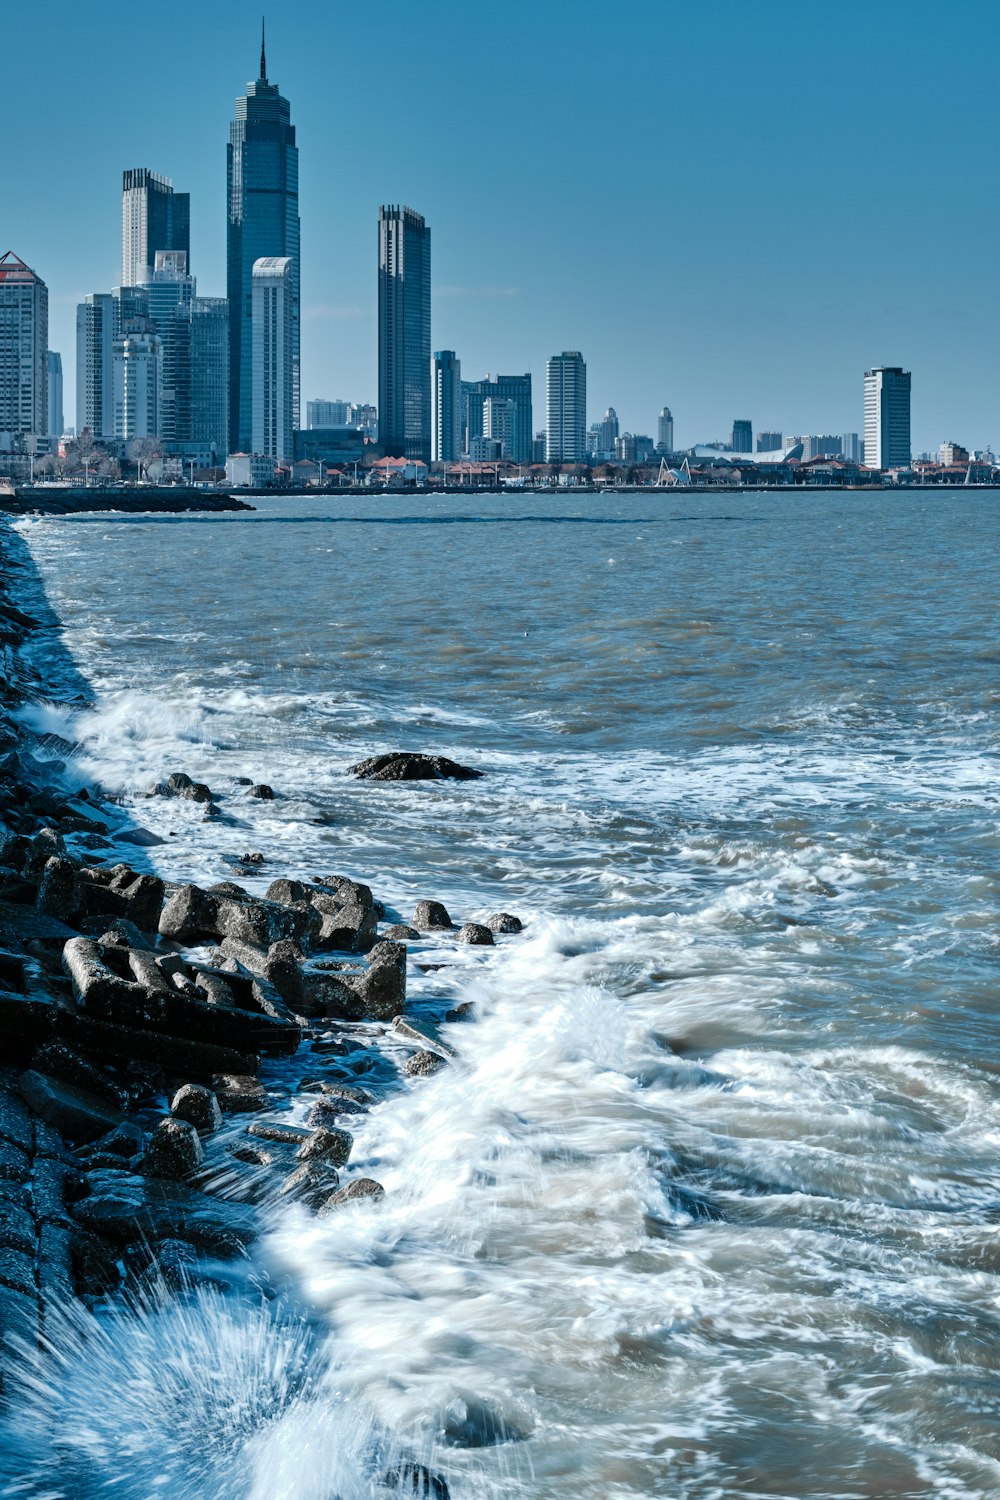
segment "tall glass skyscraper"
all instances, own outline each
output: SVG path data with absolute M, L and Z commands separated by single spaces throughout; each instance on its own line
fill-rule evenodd
M 248 84 L 246 95 L 237 99 L 227 152 L 228 217 L 227 294 L 230 306 L 230 445 L 233 451 L 252 452 L 252 367 L 253 265 L 265 256 L 291 258 L 292 378 L 292 426 L 299 427 L 300 365 L 300 228 L 298 205 L 298 156 L 289 103 L 268 80 L 262 39 L 260 77 Z
M 379 210 L 379 279 L 378 283 L 379 431 L 382 453 L 430 462 L 432 432 L 431 347 L 431 235 L 423 217 L 409 208 L 383 205 Z

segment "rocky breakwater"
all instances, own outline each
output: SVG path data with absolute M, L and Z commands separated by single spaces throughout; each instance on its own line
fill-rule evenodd
M 67 765 L 23 725 L 19 709 L 42 690 L 19 648 L 51 627 L 4 600 L 11 581 L 10 554 L 0 562 L 0 1389 L 25 1347 L 37 1343 L 68 1301 L 226 1280 L 261 1227 L 260 1204 L 296 1199 L 316 1213 L 334 1213 L 353 1200 L 383 1196 L 379 1182 L 351 1171 L 351 1118 L 370 1107 L 377 1094 L 322 1066 L 385 1041 L 398 1058 L 397 1087 L 446 1065 L 454 1051 L 428 1028 L 406 1018 L 407 944 L 428 938 L 489 946 L 497 934 L 520 931 L 519 919 L 505 913 L 458 928 L 439 901 L 419 901 L 408 924 L 386 910 L 366 884 L 342 875 L 274 879 L 261 897 L 228 880 L 207 888 L 169 883 L 149 869 L 115 859 L 115 850 L 147 840 L 93 789 L 66 790 Z M 285 1067 L 304 1120 L 294 1124 L 261 1079 L 262 1066 Z M 217 806 L 210 789 L 176 772 L 150 792 Z M 305 1042 L 311 1076 L 290 1066 Z M 272 789 L 250 782 L 246 796 L 268 799 Z M 255 873 L 261 856 L 246 857 Z

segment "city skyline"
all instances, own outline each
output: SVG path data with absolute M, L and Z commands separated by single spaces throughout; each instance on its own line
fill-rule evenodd
M 932 450 L 949 435 L 977 448 L 996 441 L 999 425 L 991 325 L 997 297 L 985 248 L 996 207 L 982 206 L 977 236 L 956 240 L 942 204 L 920 214 L 918 230 L 907 230 L 902 213 L 869 210 L 864 194 L 890 162 L 902 203 L 930 193 L 929 168 L 945 170 L 954 200 L 977 193 L 986 136 L 972 118 L 986 105 L 941 84 L 928 44 L 933 13 L 925 4 L 908 5 L 903 35 L 896 3 L 872 17 L 858 3 L 837 8 L 856 44 L 847 54 L 811 49 L 816 29 L 790 5 L 765 3 L 748 16 L 733 4 L 711 3 L 698 16 L 637 3 L 628 13 L 664 67 L 678 49 L 714 45 L 719 22 L 741 66 L 656 70 L 633 58 L 646 83 L 631 91 L 603 64 L 620 54 L 576 47 L 573 89 L 547 73 L 559 5 L 536 19 L 517 54 L 507 42 L 477 60 L 475 89 L 462 80 L 461 57 L 473 55 L 476 25 L 460 41 L 436 28 L 454 8 L 431 3 L 420 28 L 402 5 L 390 5 L 389 54 L 426 60 L 430 68 L 393 69 L 399 93 L 383 121 L 370 84 L 350 71 L 334 92 L 322 87 L 317 55 L 329 23 L 293 2 L 268 27 L 271 64 L 293 106 L 303 152 L 303 402 L 337 389 L 360 401 L 375 397 L 377 301 L 368 225 L 379 201 L 413 202 L 435 227 L 434 347 L 454 348 L 468 377 L 505 369 L 531 370 L 539 384 L 547 358 L 560 348 L 583 348 L 590 373 L 590 420 L 613 403 L 626 430 L 654 432 L 658 408 L 670 404 L 679 445 L 727 435 L 735 413 L 749 411 L 756 429 L 851 431 L 863 425 L 857 378 L 864 369 L 894 363 L 915 371 L 914 451 Z M 18 12 L 4 24 L 24 61 L 1 108 L 13 116 L 44 81 L 55 106 L 27 143 L 21 186 L 8 216 L 8 242 L 50 286 L 52 346 L 64 356 L 66 411 L 74 411 L 72 339 L 76 303 L 116 278 L 120 172 L 138 160 L 184 187 L 191 200 L 192 259 L 206 294 L 225 287 L 224 143 L 233 99 L 256 72 L 257 22 L 227 2 L 207 16 L 181 0 L 177 19 L 197 24 L 204 47 L 188 48 L 183 31 L 158 37 L 138 87 L 126 78 L 125 137 L 118 108 L 88 89 L 66 46 L 47 54 L 45 74 L 30 61 L 38 22 Z M 421 94 L 446 66 L 459 110 L 517 100 L 518 192 L 511 198 L 509 167 L 491 163 L 489 190 L 475 177 L 457 186 L 479 149 L 450 139 L 458 172 L 439 166 L 431 111 L 416 109 Z M 549 138 L 562 138 L 559 104 L 582 128 L 565 162 L 567 200 L 600 168 L 619 174 L 605 213 L 587 192 L 581 245 L 563 235 L 542 177 L 522 170 Z M 84 106 L 94 134 L 82 196 L 71 172 L 60 195 L 42 192 L 47 134 Z M 987 43 L 999 24 L 958 3 L 951 35 Z M 721 171 L 723 149 L 734 144 L 738 121 L 740 149 L 762 169 L 743 184 Z M 855 101 L 891 34 L 896 50 L 861 118 Z M 179 68 L 190 85 L 183 118 L 165 107 Z M 88 15 L 98 34 L 125 12 L 103 0 Z M 56 6 L 63 40 L 71 42 L 80 23 L 69 7 Z M 486 235 L 467 195 L 478 209 L 503 201 Z M 778 161 L 780 215 L 762 168 Z M 341 17 L 345 40 L 362 36 L 358 17 Z M 82 226 L 72 237 L 58 227 L 65 212 Z M 802 131 L 784 129 L 789 110 L 798 111 Z M 586 3 L 573 9 L 583 23 L 598 10 Z M 73 166 L 74 136 L 62 153 Z

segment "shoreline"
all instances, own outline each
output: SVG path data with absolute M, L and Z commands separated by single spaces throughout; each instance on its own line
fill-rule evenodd
M 33 515 L 54 516 L 103 511 L 127 513 L 246 512 L 255 509 L 250 503 L 225 492 L 214 492 L 182 487 L 156 487 L 127 489 L 74 486 L 31 487 L 18 485 L 9 490 L 0 489 L 0 514 L 20 517 Z
M 45 633 L 58 642 L 60 622 L 22 609 L 31 562 L 30 548 L 1 522 L 0 629 L 3 639 L 0 810 L 0 1038 L 0 1404 L 20 1387 L 7 1339 L 38 1348 L 75 1305 L 106 1309 L 203 1287 L 235 1291 L 253 1271 L 246 1251 L 285 1202 L 322 1215 L 383 1196 L 382 1186 L 351 1162 L 351 1120 L 398 1088 L 446 1066 L 455 1053 L 433 1025 L 406 1020 L 408 944 L 430 938 L 492 945 L 494 932 L 519 931 L 518 920 L 500 912 L 488 927 L 458 927 L 438 902 L 419 902 L 410 926 L 359 881 L 338 874 L 299 880 L 251 852 L 233 874 L 272 877 L 264 898 L 228 879 L 206 889 L 172 883 L 154 872 L 148 850 L 161 842 L 91 787 L 67 793 L 64 762 L 40 757 L 70 750 L 20 723 L 22 707 L 46 694 L 24 653 Z M 223 799 L 178 771 L 148 793 L 203 805 L 207 840 Z M 389 1034 L 403 1062 L 387 1080 L 385 1054 L 372 1069 L 372 1048 Z M 270 787 L 240 787 L 246 797 L 269 801 Z M 465 1019 L 466 1007 L 448 1013 L 447 1020 Z M 292 1106 L 304 1122 L 287 1123 Z

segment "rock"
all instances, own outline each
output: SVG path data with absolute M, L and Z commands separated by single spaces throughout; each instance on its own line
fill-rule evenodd
M 359 978 L 346 981 L 361 999 L 364 1018 L 376 1020 L 388 1020 L 402 1012 L 405 1001 L 406 949 L 402 944 L 383 939 L 376 944 L 369 955 L 367 971 Z
M 37 1045 L 47 1042 L 55 1033 L 59 1020 L 59 1011 L 52 999 L 40 992 L 30 996 L 0 989 L 0 1036 L 6 1040 L 15 1037 Z
M 322 952 L 336 951 L 357 953 L 369 951 L 377 939 L 377 919 L 373 910 L 354 903 L 341 906 L 337 905 L 334 898 L 327 898 L 331 909 L 324 910 L 320 897 L 312 902 L 314 910 L 319 912 L 319 923 L 312 939 L 314 948 Z
M 126 842 L 139 847 L 152 847 L 164 844 L 166 840 L 161 836 L 143 827 L 138 828 L 115 834 L 119 842 Z
M 6 1385 L 6 1373 L 14 1362 L 15 1357 L 11 1345 L 25 1344 L 29 1349 L 37 1345 L 39 1332 L 39 1307 L 35 1294 L 28 1295 L 0 1286 L 0 1390 Z
M 93 1140 L 103 1135 L 120 1122 L 121 1111 L 110 1108 L 100 1097 L 71 1085 L 50 1078 L 34 1070 L 28 1070 L 20 1077 L 19 1090 L 21 1096 L 32 1111 L 71 1140 L 82 1142 Z
M 421 1500 L 450 1500 L 450 1488 L 443 1477 L 434 1473 L 423 1464 L 407 1462 L 403 1462 L 390 1469 L 382 1478 L 381 1483 L 386 1488 L 398 1491 L 404 1495 L 419 1496 Z
M 36 904 L 40 911 L 72 926 L 83 913 L 84 907 L 77 867 L 65 858 L 53 856 L 46 860 L 41 876 Z
M 27 1181 L 30 1170 L 30 1155 L 20 1147 L 9 1141 L 0 1141 L 0 1181 L 15 1184 L 22 1184 Z
M 145 1062 L 187 1078 L 207 1078 L 216 1073 L 251 1074 L 258 1066 L 257 1053 L 203 1040 L 193 1040 L 167 1033 L 120 1025 L 77 1014 L 65 1027 L 67 1037 L 88 1054 L 110 1058 L 126 1063 Z
M 183 1180 L 193 1174 L 203 1162 L 204 1153 L 196 1129 L 186 1120 L 168 1117 L 160 1121 L 149 1142 L 143 1161 L 143 1171 L 146 1176 Z
M 361 779 L 384 781 L 404 781 L 450 779 L 465 780 L 482 778 L 483 772 L 460 765 L 446 757 L 408 752 L 393 752 L 368 758 L 348 768 L 349 773 Z
M 266 784 L 257 784 L 251 786 L 247 792 L 247 796 L 261 800 L 275 800 L 275 794 L 272 788 Z
M 294 936 L 296 925 L 295 914 L 279 904 L 251 898 L 237 886 L 231 886 L 227 883 L 219 892 L 205 892 L 192 885 L 181 886 L 173 891 L 162 910 L 159 920 L 159 933 L 180 943 L 190 943 L 203 938 L 232 938 L 263 950 L 281 939 Z
M 334 1211 L 349 1202 L 366 1199 L 376 1201 L 385 1197 L 385 1191 L 381 1184 L 370 1178 L 363 1177 L 354 1180 L 333 1192 L 323 1203 L 320 1212 L 324 1214 Z
M 331 1127 L 340 1116 L 363 1114 L 367 1112 L 366 1107 L 351 1099 L 333 1096 L 323 1096 L 311 1107 L 306 1117 L 306 1124 L 311 1127 Z
M 523 924 L 518 917 L 504 912 L 498 912 L 488 917 L 485 925 L 494 933 L 520 933 L 523 929 Z
M 142 1130 L 132 1122 L 125 1121 L 93 1144 L 94 1151 L 106 1155 L 110 1154 L 122 1159 L 128 1159 L 143 1151 L 145 1140 Z
M 418 1048 L 429 1047 L 448 1057 L 455 1057 L 455 1050 L 447 1043 L 442 1041 L 435 1037 L 422 1027 L 405 1019 L 401 1016 L 396 1016 L 393 1021 L 391 1031 L 404 1040 L 416 1044 Z
M 297 1159 L 304 1162 L 317 1160 L 330 1161 L 337 1166 L 341 1166 L 348 1160 L 353 1142 L 353 1137 L 347 1130 L 322 1126 L 312 1132 L 298 1150 Z
M 153 1249 L 145 1273 L 145 1279 L 152 1281 L 159 1280 L 171 1290 L 177 1292 L 187 1289 L 197 1278 L 198 1256 L 194 1247 L 184 1240 L 171 1238 L 160 1241 Z
M 20 866 L 23 874 L 30 875 L 41 875 L 48 860 L 52 857 L 66 860 L 66 846 L 62 835 L 54 828 L 46 827 L 29 840 L 19 840 L 23 853 L 23 862 Z M 5 844 L 4 849 L 5 860 L 9 861 L 11 857 Z
M 254 1211 L 243 1204 L 207 1196 L 181 1183 L 120 1172 L 100 1171 L 87 1174 L 88 1195 L 74 1206 L 74 1216 L 85 1229 L 123 1244 L 175 1236 L 223 1255 L 247 1244 L 255 1237 L 257 1225 Z
M 37 1235 L 34 1218 L 23 1204 L 3 1194 L 0 1198 L 0 1248 L 9 1248 L 16 1249 L 29 1256 L 34 1256 Z
M 174 1095 L 170 1106 L 171 1114 L 176 1118 L 187 1122 L 200 1132 L 212 1133 L 222 1125 L 222 1113 L 215 1094 L 203 1086 L 189 1083 L 182 1086 Z
M 266 1093 L 256 1077 L 220 1074 L 212 1077 L 212 1086 L 221 1107 L 226 1113 L 250 1112 L 267 1107 L 268 1101 Z
M 116 946 L 138 950 L 153 951 L 137 925 L 126 917 L 119 917 L 110 925 L 109 929 L 98 937 L 97 942 L 99 948 L 106 946 Z
M 54 1043 L 41 1048 L 33 1060 L 33 1065 L 36 1070 L 50 1077 L 82 1089 L 101 1099 L 112 1112 L 121 1113 L 127 1108 L 128 1096 L 106 1071 L 61 1043 Z
M 374 899 L 373 894 L 369 886 L 345 876 L 335 874 L 321 876 L 316 881 L 317 890 L 313 893 L 312 900 L 322 905 L 321 898 L 332 896 L 338 905 L 356 905 L 365 910 L 376 910 L 379 905 Z
M 0 1138 L 11 1142 L 26 1152 L 32 1151 L 33 1137 L 33 1122 L 32 1117 L 23 1101 L 8 1087 L 0 1085 Z
M 434 901 L 421 901 L 416 904 L 412 919 L 413 926 L 421 931 L 451 929 L 454 925 L 446 909 L 442 903 Z
M 446 1012 L 445 1017 L 446 1022 L 453 1023 L 471 1019 L 475 1013 L 475 1004 L 471 1001 L 466 1001 L 451 1009 Z
M 457 941 L 471 945 L 494 946 L 493 934 L 490 928 L 482 924 L 469 922 L 463 925 L 455 937 Z
M 300 1146 L 310 1139 L 311 1132 L 300 1127 L 269 1121 L 256 1121 L 248 1127 L 247 1134 L 260 1139 L 271 1141 L 280 1144 Z
M 440 1054 L 426 1050 L 422 1050 L 415 1053 L 405 1061 L 402 1067 L 402 1072 L 411 1077 L 425 1076 L 435 1072 L 443 1065 L 444 1060 Z
M 279 1190 L 280 1196 L 299 1198 L 315 1209 L 321 1207 L 339 1186 L 339 1174 L 331 1161 L 323 1160 L 305 1162 L 287 1177 Z
M 193 781 L 186 773 L 178 772 L 168 776 L 165 782 L 157 783 L 146 795 L 153 796 L 180 798 L 200 803 L 211 803 L 214 796 L 206 784 Z
M 302 976 L 304 990 L 302 1014 L 311 1017 L 328 1017 L 347 1020 L 359 1020 L 364 1018 L 364 1004 L 361 995 L 345 981 L 330 973 L 307 972 Z
M 338 1081 L 332 1082 L 322 1079 L 302 1079 L 299 1085 L 299 1092 L 320 1093 L 335 1100 L 344 1099 L 362 1108 L 370 1107 L 374 1098 L 364 1090 Z
M 293 905 L 308 901 L 310 892 L 309 888 L 300 881 L 280 878 L 271 882 L 265 894 L 266 900 L 288 905 Z
M 117 1290 L 121 1283 L 122 1276 L 116 1255 L 105 1241 L 100 1237 L 77 1228 L 71 1239 L 71 1261 L 74 1277 L 79 1295 L 87 1297 L 99 1297 Z
M 293 940 L 285 939 L 271 945 L 267 953 L 263 967 L 264 976 L 274 987 L 281 999 L 295 1012 L 301 1015 L 308 1014 L 304 1007 L 308 1002 L 301 966 L 301 952 Z
M 381 935 L 388 939 L 400 941 L 407 940 L 420 940 L 421 933 L 414 928 L 404 924 L 394 924 L 387 927 Z

